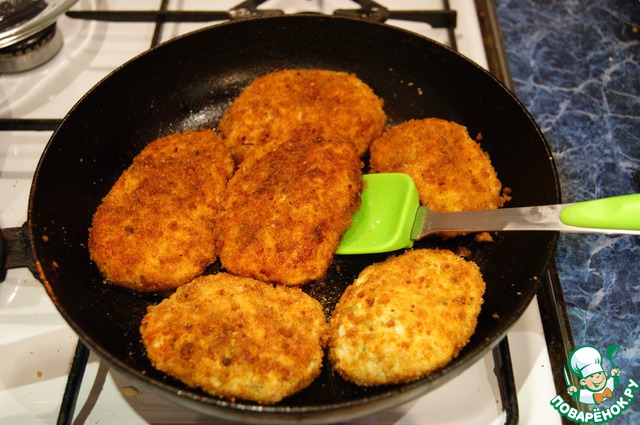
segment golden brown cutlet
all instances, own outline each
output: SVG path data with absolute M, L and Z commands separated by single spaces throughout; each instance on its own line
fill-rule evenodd
M 234 163 L 221 138 L 210 129 L 173 134 L 151 142 L 134 158 L 130 167 L 126 169 L 102 201 L 94 215 L 88 243 L 91 258 L 109 282 L 140 291 L 155 291 L 175 288 L 193 279 L 216 259 L 214 239 L 214 222 L 218 204 L 234 168 Z
M 271 140 L 288 139 L 290 131 L 301 125 L 310 125 L 324 130 L 327 135 L 332 133 L 354 143 L 360 156 L 366 153 L 372 141 L 381 134 L 386 122 L 386 115 L 383 109 L 383 102 L 368 85 L 353 74 L 327 70 L 282 70 L 259 77 L 243 90 L 233 102 L 220 120 L 219 129 L 228 147 L 237 163 L 242 162 L 253 148 L 264 144 Z
M 153 366 L 193 387 L 199 387 L 210 394 L 231 399 L 253 400 L 265 404 L 274 403 L 307 387 L 320 372 L 326 340 L 327 323 L 322 308 L 318 302 L 304 293 L 298 288 L 272 285 L 251 279 L 221 273 L 199 277 L 178 289 L 174 294 L 157 305 L 149 307 L 140 327 L 143 342 Z
M 223 198 L 216 226 L 217 248 L 222 266 L 229 273 L 287 285 L 299 285 L 321 278 L 326 273 L 343 234 L 350 226 L 353 216 L 360 207 L 362 186 L 361 163 L 353 144 L 344 141 L 327 139 L 316 129 L 297 130 L 289 140 L 276 145 L 261 156 L 243 163 L 230 181 Z
M 329 344 L 329 357 L 335 370 L 347 380 L 363 386 L 369 386 L 404 383 L 419 379 L 450 362 L 466 344 L 475 330 L 482 303 L 485 286 L 480 270 L 475 263 L 465 260 L 448 250 L 432 249 L 410 250 L 401 255 L 367 267 L 341 297 L 330 319 Z
M 421 203 L 431 210 L 440 212 L 499 208 L 511 198 L 502 191 L 502 185 L 491 163 L 489 156 L 483 151 L 478 143 L 470 138 L 465 127 L 456 123 L 436 118 L 426 118 L 418 120 L 410 120 L 385 131 L 382 136 L 373 142 L 370 151 L 370 165 L 373 172 L 401 172 L 411 176 L 417 187 Z

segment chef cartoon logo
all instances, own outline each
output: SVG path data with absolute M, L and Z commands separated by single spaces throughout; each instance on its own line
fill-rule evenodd
M 613 361 L 619 349 L 618 345 L 612 345 L 607 348 L 606 355 L 612 367 L 609 373 L 604 370 L 602 364 L 602 356 L 599 350 L 592 346 L 587 345 L 576 348 L 570 355 L 567 362 L 571 373 L 579 379 L 580 389 L 574 385 L 566 378 L 567 372 L 565 367 L 565 379 L 568 386 L 567 391 L 572 399 L 584 404 L 594 405 L 598 405 L 608 398 L 612 398 L 615 388 L 619 385 L 621 370 L 615 367 Z
M 556 411 L 566 418 L 573 422 L 585 424 L 596 424 L 608 422 L 622 414 L 632 403 L 640 389 L 639 385 L 632 379 L 628 379 L 624 389 L 620 389 L 622 372 L 613 362 L 620 348 L 617 344 L 612 344 L 607 347 L 603 355 L 596 347 L 589 345 L 580 346 L 573 350 L 567 360 L 567 365 L 564 369 L 564 376 L 566 387 L 566 393 L 575 405 L 575 408 L 560 394 L 554 397 L 550 403 Z M 606 358 L 607 362 L 602 362 Z

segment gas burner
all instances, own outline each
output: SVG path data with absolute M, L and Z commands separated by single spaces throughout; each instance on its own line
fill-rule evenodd
M 37 67 L 45 63 L 55 56 L 61 48 L 63 43 L 62 37 L 60 33 L 56 28 L 55 23 L 30 37 L 11 46 L 0 49 L 0 73 L 13 73 L 26 71 Z
M 41 0 L 10 0 L 0 2 L 0 73 L 12 73 L 26 71 L 42 65 L 53 57 L 62 48 L 62 36 L 56 28 L 55 20 L 78 0 L 45 1 Z

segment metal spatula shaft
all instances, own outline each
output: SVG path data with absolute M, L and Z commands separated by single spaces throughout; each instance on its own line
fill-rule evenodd
M 419 206 L 412 230 L 411 239 L 417 240 L 434 233 L 453 232 L 506 231 L 558 231 L 579 233 L 631 234 L 640 235 L 640 230 L 605 228 L 584 227 L 569 225 L 562 222 L 560 218 L 561 210 L 573 204 L 559 204 L 553 205 L 487 210 L 452 212 L 438 212 L 430 211 L 424 206 Z

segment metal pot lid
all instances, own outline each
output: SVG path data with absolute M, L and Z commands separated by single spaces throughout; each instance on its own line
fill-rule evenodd
M 78 1 L 76 0 L 45 1 L 41 0 L 2 0 L 0 3 L 0 49 L 14 45 L 31 37 L 54 23 L 59 16 L 65 12 Z

